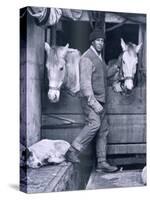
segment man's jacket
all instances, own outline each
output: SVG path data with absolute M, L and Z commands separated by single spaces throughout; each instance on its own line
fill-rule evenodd
M 100 59 L 100 57 L 95 53 L 91 47 L 81 56 L 80 63 L 80 84 L 81 96 L 86 97 L 93 96 L 99 101 L 105 103 L 106 99 L 106 95 L 107 79 L 108 74 L 107 73 L 107 67 L 104 61 L 105 60 Z

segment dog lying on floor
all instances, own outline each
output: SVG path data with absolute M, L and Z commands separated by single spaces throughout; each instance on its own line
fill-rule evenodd
M 27 155 L 25 155 L 26 159 L 26 163 L 28 167 L 33 168 L 39 168 L 42 166 L 49 164 L 58 164 L 64 161 L 65 161 L 65 155 L 70 146 L 70 145 L 67 141 L 63 140 L 54 140 L 44 139 L 34 144 L 27 148 L 25 152 L 22 153 Z

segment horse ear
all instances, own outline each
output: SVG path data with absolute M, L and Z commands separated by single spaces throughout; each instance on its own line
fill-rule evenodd
M 50 46 L 46 41 L 45 43 L 45 49 L 47 53 L 50 51 Z
M 69 48 L 69 44 L 67 43 L 65 47 L 66 48 L 68 49 Z
M 135 50 L 137 54 L 140 50 L 142 46 L 142 43 L 141 43 L 135 47 Z
M 123 51 L 126 51 L 127 50 L 127 46 L 122 37 L 121 39 L 121 46 Z

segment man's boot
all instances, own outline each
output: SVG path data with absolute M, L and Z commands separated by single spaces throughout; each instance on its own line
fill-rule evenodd
M 74 163 L 80 163 L 80 161 L 78 157 L 80 152 L 71 146 L 68 150 L 65 156 L 66 160 L 66 161 Z
M 103 172 L 110 173 L 115 172 L 119 169 L 115 166 L 112 166 L 108 163 L 105 161 L 101 161 L 103 162 L 98 162 L 96 170 L 96 172 Z

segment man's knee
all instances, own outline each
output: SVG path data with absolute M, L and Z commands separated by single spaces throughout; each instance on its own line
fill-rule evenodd
M 94 131 L 98 131 L 100 128 L 100 124 L 101 126 L 100 120 L 98 120 L 94 119 L 90 121 L 89 124 L 90 128 Z
M 98 135 L 100 135 L 98 136 L 104 138 L 108 136 L 109 132 L 109 131 L 110 130 L 106 129 L 102 131 L 100 130 Z

